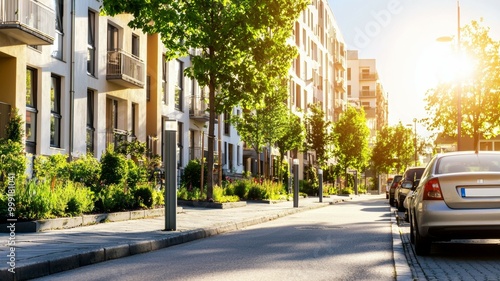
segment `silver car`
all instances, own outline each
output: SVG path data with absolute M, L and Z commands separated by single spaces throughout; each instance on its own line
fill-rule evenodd
M 409 213 L 411 240 L 415 247 L 415 252 L 419 255 L 425 255 L 430 253 L 432 241 L 444 241 L 456 239 L 483 239 L 500 238 L 500 152 L 482 151 L 477 153 L 473 152 L 455 152 L 436 155 L 427 165 L 420 182 L 411 197 L 409 205 Z

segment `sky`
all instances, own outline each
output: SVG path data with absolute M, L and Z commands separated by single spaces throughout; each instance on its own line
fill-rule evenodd
M 500 41 L 500 0 L 428 0 L 328 0 L 348 50 L 358 50 L 360 59 L 376 59 L 376 65 L 380 81 L 385 91 L 388 95 L 389 109 L 389 125 L 397 125 L 400 121 L 403 125 L 412 124 L 414 118 L 421 119 L 427 116 L 425 109 L 425 92 L 436 84 L 436 76 L 443 72 L 443 67 L 449 67 L 447 61 L 453 51 L 453 42 L 443 43 L 435 40 L 442 36 L 457 36 L 458 18 L 457 2 L 460 7 L 460 26 L 470 24 L 472 20 L 483 20 L 483 25 L 490 27 L 490 38 Z M 417 134 L 424 136 L 431 135 L 424 126 L 417 123 Z

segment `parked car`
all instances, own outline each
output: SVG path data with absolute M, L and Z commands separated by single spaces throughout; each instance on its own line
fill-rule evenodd
M 496 239 L 500 237 L 500 152 L 490 151 L 480 151 L 476 153 L 472 152 L 454 152 L 436 155 L 428 164 L 409 204 L 410 234 L 410 239 L 414 246 L 417 255 L 425 255 L 430 253 L 432 243 L 436 241 L 446 241 L 456 239 Z
M 407 195 L 411 190 L 412 188 L 417 187 L 425 167 L 411 167 L 406 169 L 403 175 L 401 182 L 395 190 L 394 199 L 395 197 L 395 208 L 396 206 L 400 212 L 405 210 L 403 203 Z
M 399 183 L 402 178 L 402 175 L 395 175 L 391 184 L 389 191 L 389 202 L 390 206 L 394 206 L 395 202 L 394 197 L 395 190 Z

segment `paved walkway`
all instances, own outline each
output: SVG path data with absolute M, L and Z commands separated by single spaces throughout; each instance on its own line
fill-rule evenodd
M 348 200 L 365 200 L 383 198 L 379 195 L 363 195 L 350 197 L 338 196 L 323 198 L 323 203 L 319 203 L 319 199 L 315 197 L 299 199 L 299 208 L 293 208 L 293 202 L 283 202 L 274 204 L 256 203 L 248 203 L 246 207 L 223 209 L 217 209 L 186 207 L 176 217 L 177 231 L 163 231 L 165 224 L 164 217 L 98 224 L 63 230 L 56 230 L 34 233 L 14 233 L 14 239 L 9 240 L 13 234 L 5 233 L 0 233 L 0 238 L 3 242 L 0 249 L 0 280 L 27 280 L 95 263 L 159 249 L 207 237 L 261 223 L 303 211 L 318 208 Z M 394 246 L 395 267 L 399 280 L 411 280 L 411 273 L 405 257 L 397 224 L 394 218 L 392 223 Z M 15 247 L 10 248 L 9 241 L 15 241 Z

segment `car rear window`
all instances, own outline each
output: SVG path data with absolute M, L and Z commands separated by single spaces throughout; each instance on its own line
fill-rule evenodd
M 414 168 L 416 169 L 411 169 L 407 171 L 406 170 L 405 176 L 405 180 L 415 181 L 416 180 L 420 179 L 422 175 L 425 168 Z
M 486 154 L 473 154 L 467 155 L 456 155 L 444 156 L 438 161 L 436 169 L 437 174 L 457 173 L 464 172 L 482 172 L 493 171 L 500 172 L 500 156 L 496 155 Z

